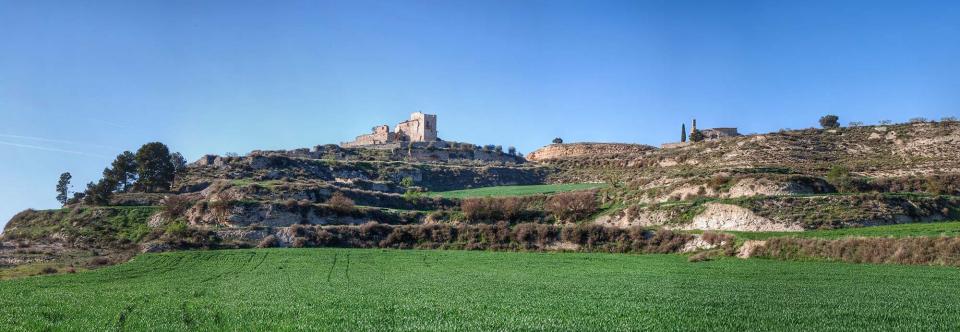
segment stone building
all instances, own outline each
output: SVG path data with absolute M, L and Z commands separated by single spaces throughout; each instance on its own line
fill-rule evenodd
M 392 133 L 388 125 L 380 125 L 373 128 L 371 133 L 358 136 L 354 141 L 340 143 L 344 147 L 350 147 L 387 144 L 403 142 L 433 142 L 438 141 L 437 120 L 436 115 L 416 112 L 411 114 L 410 119 L 399 123 Z
M 719 127 L 717 128 L 699 129 L 705 141 L 716 140 L 723 138 L 741 136 L 736 127 Z M 685 146 L 691 143 L 689 139 L 685 142 L 665 143 L 661 144 L 661 148 L 672 148 Z M 698 130 L 696 119 L 693 119 L 691 127 L 688 136 L 692 136 L 693 132 Z

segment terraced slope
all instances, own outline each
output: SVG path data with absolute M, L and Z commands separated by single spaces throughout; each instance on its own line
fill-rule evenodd
M 423 330 L 446 331 L 471 330 L 786 330 L 960 330 L 960 269 L 953 268 L 725 259 L 691 264 L 681 255 L 554 254 L 452 251 L 411 251 L 340 249 L 269 249 L 145 254 L 126 264 L 86 273 L 30 278 L 0 282 L 0 330 L 297 330 Z

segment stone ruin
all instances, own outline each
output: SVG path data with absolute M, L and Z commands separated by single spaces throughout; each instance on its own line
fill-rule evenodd
M 736 127 L 720 127 L 716 128 L 711 128 L 698 130 L 703 134 L 704 141 L 716 140 L 728 137 L 734 137 L 741 136 Z M 688 137 L 692 136 L 693 132 L 697 130 L 697 124 L 696 119 L 692 119 L 692 126 L 685 141 L 670 143 L 665 143 L 661 145 L 661 148 L 672 148 L 685 146 L 691 143 Z
M 389 126 L 385 124 L 373 127 L 371 133 L 358 136 L 353 141 L 340 143 L 341 147 L 354 147 L 384 145 L 403 142 L 436 142 L 440 140 L 437 136 L 436 115 L 432 114 L 426 114 L 419 112 L 411 113 L 410 119 L 397 124 L 394 131 L 391 132 Z

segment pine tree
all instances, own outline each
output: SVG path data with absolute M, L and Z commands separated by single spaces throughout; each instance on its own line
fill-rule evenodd
M 61 205 L 66 205 L 68 198 L 70 183 L 72 176 L 69 172 L 63 172 L 60 176 L 56 189 L 58 194 L 56 197 L 57 201 L 61 203 Z
M 136 158 L 138 178 L 136 186 L 145 192 L 168 191 L 174 179 L 174 166 L 167 146 L 159 142 L 154 142 L 143 145 L 136 154 Z
M 137 164 L 136 157 L 131 151 L 125 151 L 117 156 L 112 163 L 110 168 L 104 171 L 103 177 L 117 184 L 115 190 L 119 192 L 125 192 L 131 189 L 137 178 Z

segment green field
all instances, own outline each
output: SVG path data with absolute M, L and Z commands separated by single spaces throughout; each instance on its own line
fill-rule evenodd
M 478 188 L 431 193 L 430 196 L 449 198 L 457 198 L 461 199 L 465 198 L 484 197 L 525 196 L 539 194 L 549 194 L 572 191 L 602 188 L 607 184 L 597 183 L 579 183 L 577 184 L 557 184 L 535 185 L 511 186 L 502 186 Z
M 937 267 L 725 259 L 691 264 L 682 255 L 648 255 L 339 249 L 264 249 L 260 250 L 205 251 L 142 255 L 129 263 L 84 273 L 26 278 L 0 282 L 0 330 L 294 330 L 588 330 L 878 330 L 960 330 L 960 268 Z
M 738 239 L 760 240 L 775 237 L 820 238 L 831 239 L 856 236 L 869 237 L 899 237 L 922 236 L 948 236 L 953 237 L 960 236 L 960 221 L 919 223 L 878 226 L 848 228 L 829 230 L 818 230 L 799 232 L 728 232 L 736 235 Z

